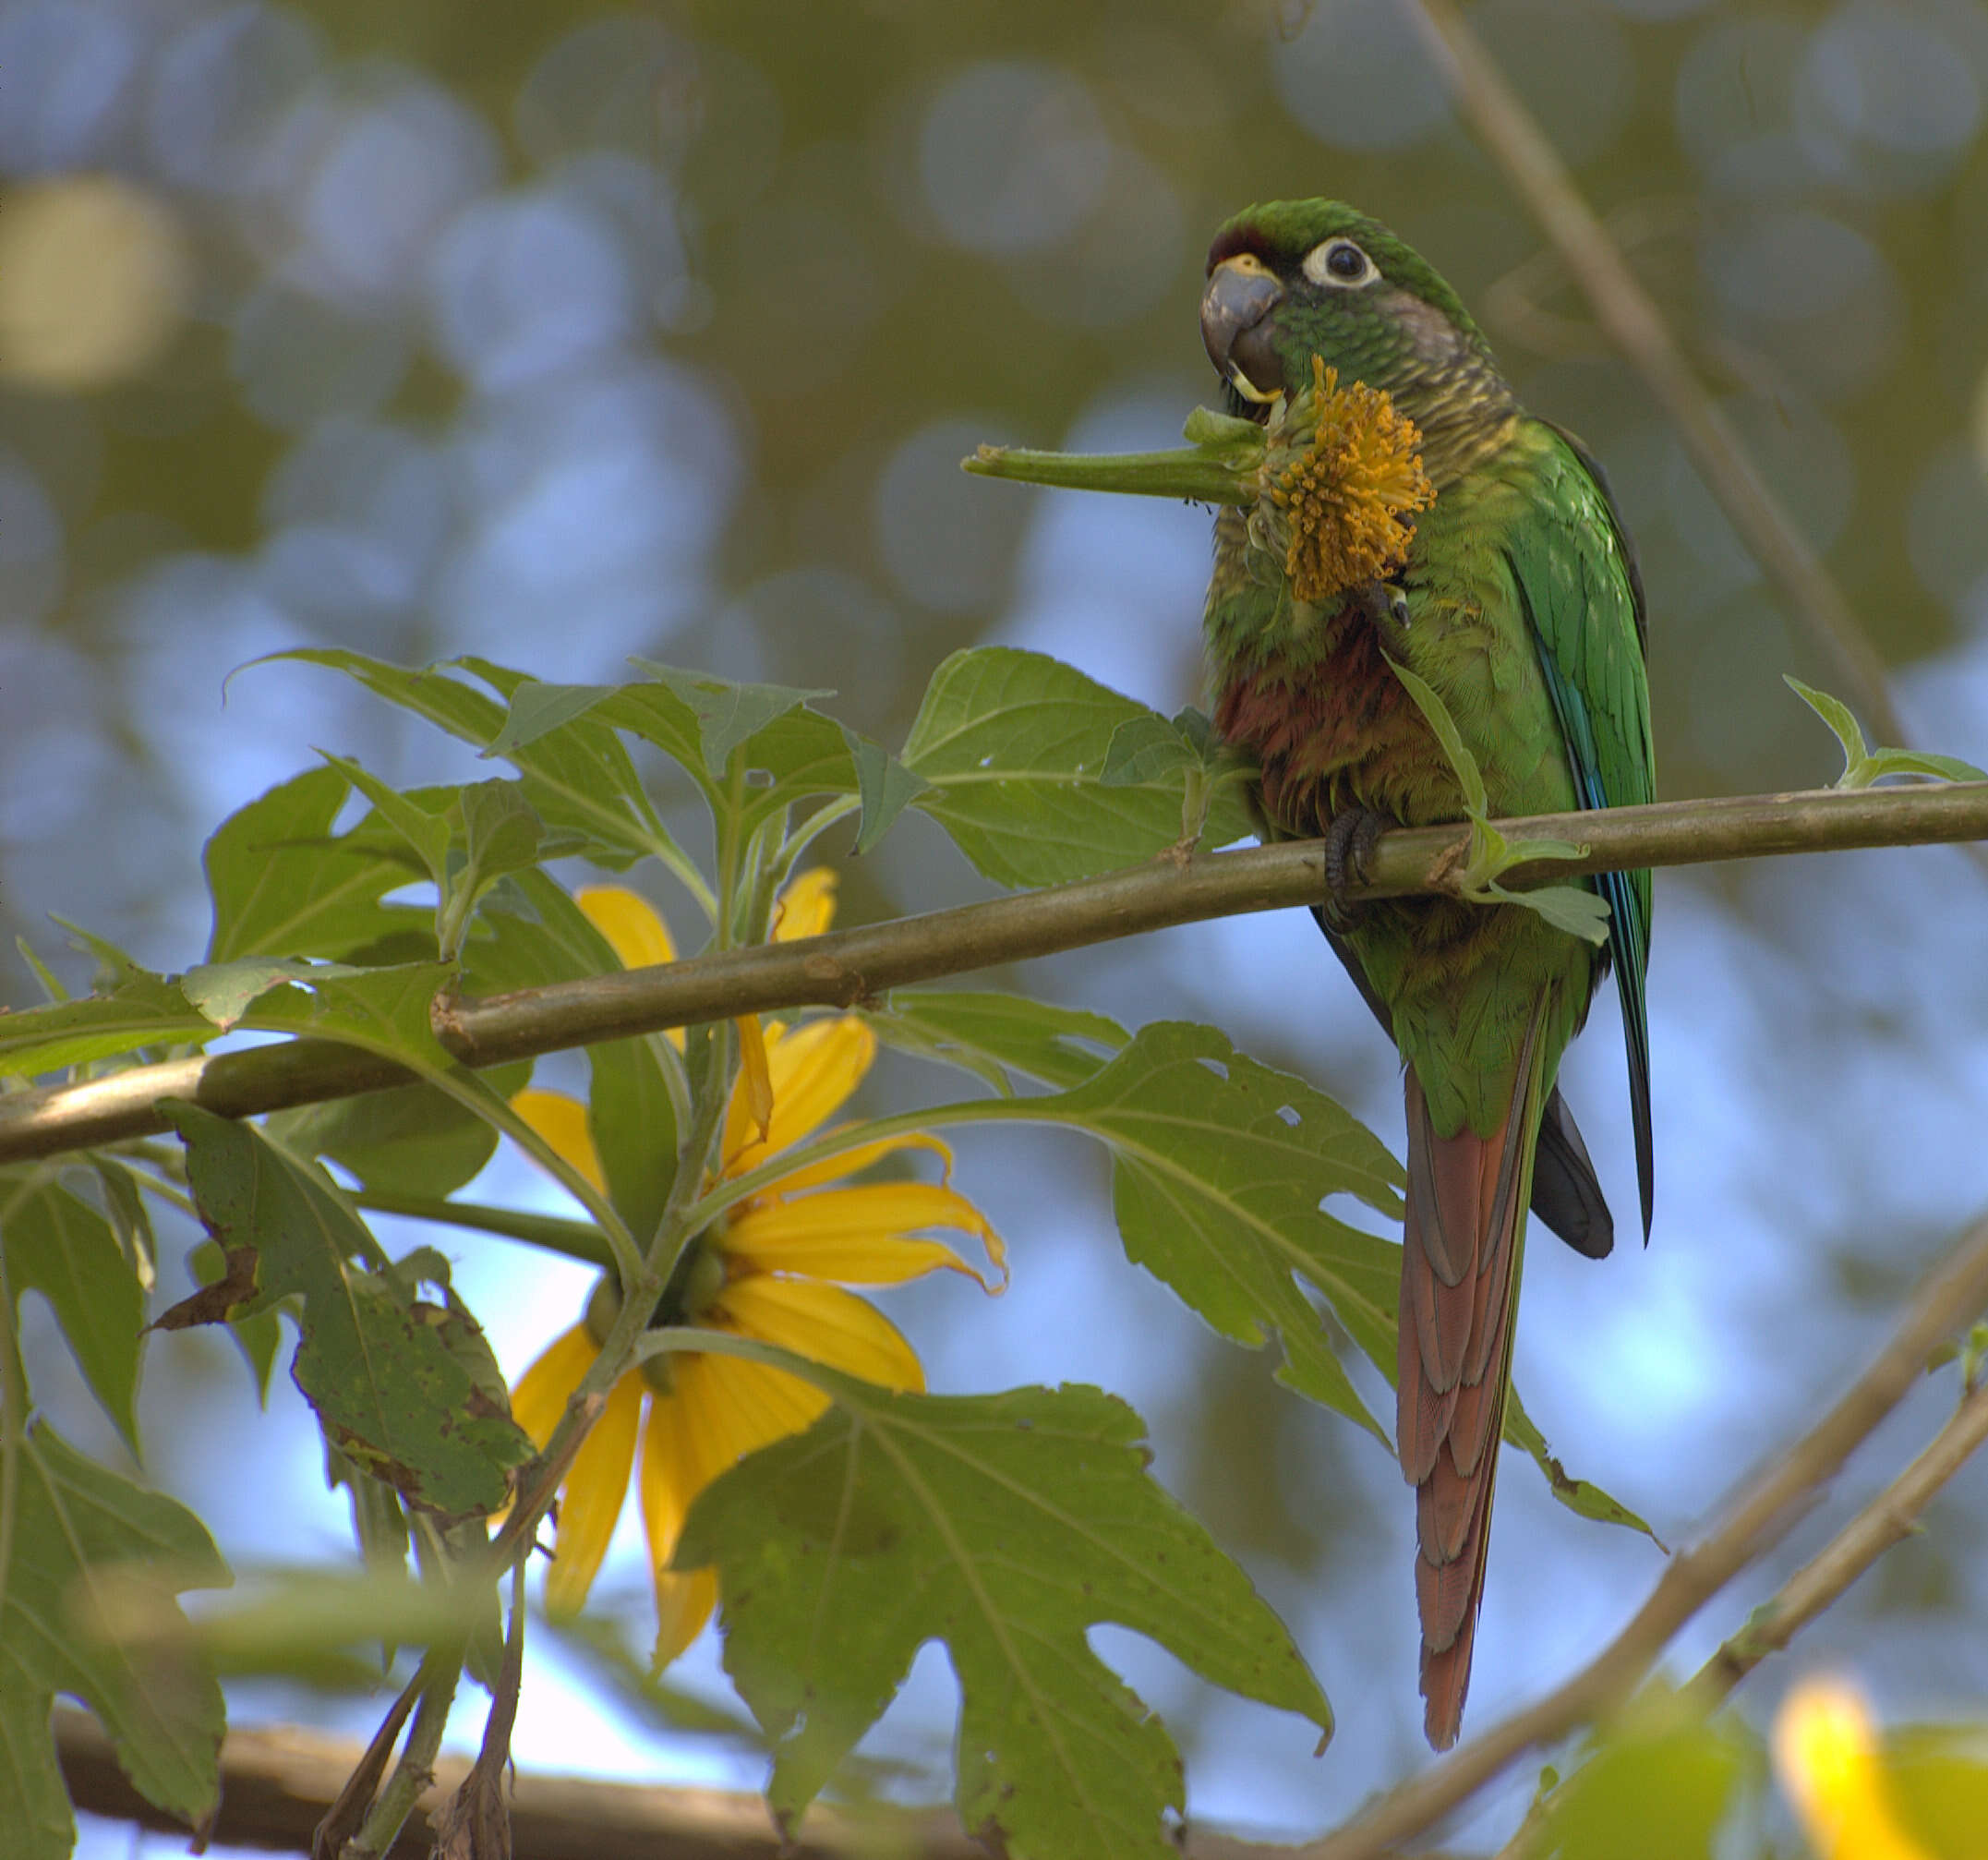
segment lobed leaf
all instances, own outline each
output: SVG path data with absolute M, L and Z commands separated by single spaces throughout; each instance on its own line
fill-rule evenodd
M 1151 1478 L 1142 1421 L 1127 1405 L 1091 1387 L 1029 1388 L 978 1398 L 899 1395 L 820 1371 L 837 1404 L 807 1431 L 752 1455 L 699 1497 L 676 1557 L 680 1568 L 717 1564 L 724 1600 L 725 1665 L 775 1746 L 769 1802 L 786 1830 L 885 1709 L 925 1640 L 945 1641 L 962 1691 L 956 1800 L 964 1824 L 1002 1851 L 1105 1860 L 1175 1854 L 1162 1817 L 1184 1809 L 1180 1758 L 1163 1723 L 1090 1649 L 1087 1629 L 1111 1621 L 1151 1637 L 1218 1685 L 1331 1727 L 1327 1700 L 1282 1624 L 1200 1526 Z
M 997 1092 L 1012 1093 L 1014 1074 L 1056 1087 L 1071 1087 L 1092 1076 L 1130 1038 L 1124 1029 L 1105 1016 L 991 990 L 906 989 L 891 992 L 880 1007 L 863 1015 L 881 1040 L 903 1052 L 957 1066 L 986 1080 Z
M 63 1183 L 56 1166 L 36 1165 L 0 1172 L 0 1256 L 4 1256 L 7 1287 L 16 1302 L 31 1290 L 46 1298 L 79 1371 L 133 1453 L 139 1450 L 135 1403 L 146 1300 L 135 1261 L 127 1255 L 109 1220 Z
M 203 1525 L 185 1507 L 82 1456 L 42 1420 L 34 1420 L 10 1450 L 16 1457 L 12 1532 L 0 1555 L 0 1796 L 8 1806 L 6 1850 L 12 1860 L 67 1860 L 77 1835 L 50 1722 L 57 1694 L 81 1698 L 104 1726 L 125 1775 L 147 1800 L 198 1826 L 217 1805 L 223 1702 L 213 1676 L 189 1662 L 141 1659 L 107 1634 L 105 1602 L 121 1574 L 140 1566 L 158 1588 L 157 1608 L 178 1617 L 173 1596 L 190 1588 L 225 1587 L 232 1579 Z
M 1277 1378 L 1386 1438 L 1352 1386 L 1301 1284 L 1315 1287 L 1368 1354 L 1392 1360 L 1399 1250 L 1323 1212 L 1328 1197 L 1347 1193 L 1389 1217 L 1398 1217 L 1404 1178 L 1393 1156 L 1350 1113 L 1304 1081 L 1242 1055 L 1217 1029 L 1180 1022 L 1150 1023 L 1093 1077 L 1054 1096 L 1027 1101 L 1026 1114 L 1087 1129 L 1114 1153 L 1114 1208 L 1128 1258 L 1151 1270 L 1223 1335 L 1255 1348 L 1276 1334 L 1284 1356 Z

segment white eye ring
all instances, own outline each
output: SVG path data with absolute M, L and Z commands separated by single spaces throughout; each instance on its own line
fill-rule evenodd
M 1306 255 L 1302 266 L 1303 274 L 1315 284 L 1343 289 L 1360 289 L 1379 280 L 1381 274 L 1367 253 L 1352 239 L 1340 235 L 1322 242 Z M 1357 269 L 1346 262 L 1349 256 L 1357 264 Z

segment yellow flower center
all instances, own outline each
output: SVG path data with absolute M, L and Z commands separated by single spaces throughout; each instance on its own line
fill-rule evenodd
M 1356 380 L 1341 389 L 1336 369 L 1313 356 L 1313 388 L 1293 404 L 1283 429 L 1302 449 L 1274 442 L 1266 465 L 1266 495 L 1288 518 L 1284 572 L 1296 599 L 1320 605 L 1364 583 L 1384 578 L 1404 565 L 1415 525 L 1404 514 L 1432 507 L 1436 492 L 1421 464 L 1419 430 L 1385 393 Z

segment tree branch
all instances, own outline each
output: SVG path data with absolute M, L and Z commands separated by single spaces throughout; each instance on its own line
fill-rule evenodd
M 1519 195 L 1588 300 L 1606 336 L 1637 371 L 1675 428 L 1705 484 L 1786 602 L 1848 679 L 1878 737 L 1902 747 L 1909 740 L 1889 696 L 1886 670 L 1831 576 L 1750 458 L 1731 424 L 1698 380 L 1657 308 L 1578 189 L 1552 145 L 1451 0 L 1403 0 L 1403 7 L 1486 151 Z
M 850 1008 L 892 989 L 1208 918 L 1317 903 L 1326 891 L 1321 841 L 1307 841 L 1160 860 L 1103 877 L 784 944 L 763 945 L 476 1000 L 438 1001 L 434 1025 L 443 1045 L 466 1065 L 483 1067 L 691 1023 L 809 1005 Z M 1515 865 L 1500 881 L 1518 889 L 1603 870 L 1694 864 L 1739 857 L 1988 839 L 1988 782 L 1730 797 L 1500 821 L 1509 838 L 1570 840 L 1584 848 L 1580 858 Z M 404 1085 L 413 1075 L 390 1060 L 323 1039 L 301 1038 L 269 1046 L 133 1068 L 101 1079 L 0 1096 L 0 1164 L 160 1133 L 167 1128 L 161 1103 L 185 1097 L 220 1116 L 241 1117 Z M 1375 842 L 1365 880 L 1347 884 L 1349 900 L 1453 890 L 1468 832 L 1460 825 L 1391 830 Z
M 812 1808 L 789 1840 L 783 1840 L 760 1795 L 697 1788 L 638 1786 L 584 1778 L 521 1773 L 511 1794 L 512 1860 L 854 1860 L 886 1852 L 910 1860 L 987 1860 L 987 1846 L 967 1835 L 952 1812 L 882 1806 L 871 1811 L 824 1805 Z M 222 1806 L 210 1838 L 223 1845 L 307 1853 L 313 1830 L 360 1757 L 360 1746 L 300 1730 L 230 1730 L 223 1745 Z M 118 1765 L 109 1740 L 93 1717 L 65 1706 L 54 1713 L 57 1745 L 72 1801 L 82 1811 L 185 1837 L 186 1825 L 137 1794 Z M 470 1770 L 468 1757 L 442 1755 L 419 1806 L 424 1815 L 436 1815 Z M 1237 1841 L 1197 1833 L 1185 1844 L 1191 1860 L 1247 1860 L 1255 1850 Z M 411 1818 L 383 1860 L 429 1860 L 431 1837 Z
M 1988 1436 L 1988 1385 L 1970 1392 L 1938 1432 L 1903 1471 L 1857 1515 L 1816 1556 L 1796 1572 L 1771 1600 L 1699 1670 L 1686 1689 L 1686 1697 L 1708 1709 L 1721 1700 L 1765 1659 L 1786 1649 L 1794 1636 L 1825 1611 L 1886 1551 L 1915 1530 L 1917 1516 Z
M 1636 1615 L 1593 1661 L 1543 1698 L 1509 1717 L 1388 1794 L 1319 1842 L 1279 1851 L 1285 1860 L 1374 1860 L 1438 1822 L 1530 1750 L 1605 1715 L 1630 1695 L 1682 1624 L 1742 1569 L 1778 1542 L 1847 1459 L 1922 1375 L 1934 1349 L 1988 1306 L 1988 1218 L 1972 1226 L 1922 1286 L 1881 1353 L 1818 1423 L 1742 1489 L 1701 1544 L 1674 1558 Z

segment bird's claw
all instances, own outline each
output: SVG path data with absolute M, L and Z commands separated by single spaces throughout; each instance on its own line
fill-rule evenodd
M 1384 815 L 1365 806 L 1353 805 L 1334 815 L 1324 835 L 1325 912 L 1327 926 L 1337 933 L 1349 928 L 1361 906 L 1346 895 L 1349 879 L 1363 884 L 1368 876 L 1368 863 L 1373 848 L 1382 833 L 1396 823 Z

